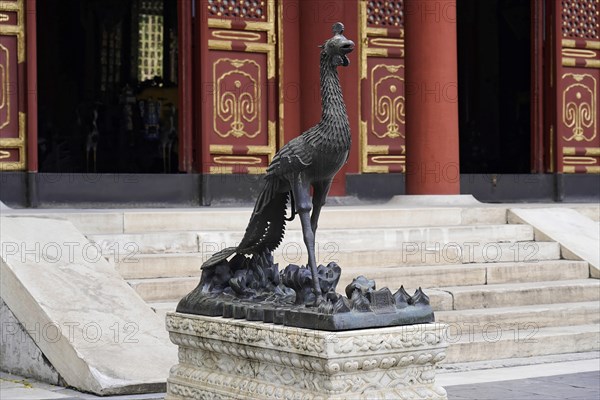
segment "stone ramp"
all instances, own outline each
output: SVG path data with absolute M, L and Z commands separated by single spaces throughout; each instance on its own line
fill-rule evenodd
M 0 220 L 1 268 L 1 297 L 24 329 L 66 384 L 82 391 L 105 395 L 163 391 L 170 367 L 177 362 L 176 348 L 169 342 L 163 319 L 156 315 L 130 286 L 122 278 L 115 269 L 79 231 L 68 221 L 36 217 L 3 216 Z M 7 332 L 4 325 L 2 340 L 21 340 L 16 329 Z
M 519 223 L 533 226 L 536 240 L 549 240 L 560 243 L 562 257 L 566 259 L 587 261 L 590 266 L 590 276 L 594 278 L 600 278 L 600 224 L 573 209 L 557 208 L 523 209 L 515 208 L 508 211 L 509 223 Z

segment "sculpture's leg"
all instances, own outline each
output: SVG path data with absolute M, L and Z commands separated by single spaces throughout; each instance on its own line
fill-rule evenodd
M 308 253 L 308 262 L 312 277 L 313 287 L 313 291 L 316 297 L 316 304 L 319 304 L 323 299 L 318 279 L 315 255 L 315 237 L 311 226 L 310 215 L 311 208 L 310 195 L 310 184 L 303 182 L 301 176 L 295 179 L 293 186 L 293 192 L 296 204 L 296 208 L 302 225 L 303 237 Z
M 319 182 L 312 185 L 314 189 L 312 202 L 313 204 L 313 209 L 311 217 L 311 227 L 314 234 L 316 235 L 316 231 L 318 226 L 318 222 L 322 206 L 326 203 L 327 196 L 331 185 L 331 181 L 326 181 L 324 182 Z

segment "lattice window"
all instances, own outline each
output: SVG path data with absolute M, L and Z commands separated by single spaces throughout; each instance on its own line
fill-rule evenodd
M 207 8 L 210 16 L 236 18 L 245 19 L 266 20 L 265 7 L 266 1 L 256 0 L 208 0 Z
M 395 1 L 367 1 L 367 22 L 370 26 L 393 27 L 402 27 L 404 19 L 403 8 L 403 0 L 397 0 Z
M 567 37 L 587 39 L 600 39 L 599 27 L 600 17 L 600 6 L 598 0 L 564 0 L 562 3 L 562 27 L 563 37 Z
M 160 0 L 142 0 L 140 4 L 140 11 L 138 29 L 138 80 L 142 81 L 154 78 L 156 76 L 163 77 L 164 28 L 163 2 Z
M 122 33 L 122 25 L 120 22 L 111 28 L 103 27 L 102 32 L 101 57 L 100 63 L 101 65 L 101 92 L 111 92 L 116 86 L 120 85 L 121 61 Z

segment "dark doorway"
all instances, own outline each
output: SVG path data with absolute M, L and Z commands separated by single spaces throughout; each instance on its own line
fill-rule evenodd
M 177 61 L 177 0 L 37 0 L 39 137 L 38 141 L 40 172 L 160 173 L 177 171 L 177 127 L 178 95 Z
M 462 173 L 530 173 L 530 96 L 531 92 L 530 49 L 531 45 L 530 30 L 531 19 L 530 2 L 522 0 L 457 0 L 457 16 L 459 96 L 460 167 Z

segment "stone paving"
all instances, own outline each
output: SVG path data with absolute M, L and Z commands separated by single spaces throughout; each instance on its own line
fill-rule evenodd
M 446 387 L 449 400 L 551 400 L 555 399 L 568 400 L 595 400 L 600 399 L 600 371 L 535 378 L 468 385 L 461 385 Z
M 4 372 L 0 372 L 0 400 L 45 400 L 50 399 L 73 400 L 87 400 L 91 399 L 114 400 L 123 400 L 127 399 L 136 400 L 156 400 L 164 398 L 164 393 L 160 393 L 139 395 L 113 396 L 102 397 L 84 393 L 63 387 L 48 384 L 10 374 Z
M 452 382 L 452 376 L 457 376 L 453 383 L 446 386 L 449 400 L 552 400 L 556 399 L 569 400 L 600 400 L 600 358 L 585 361 L 586 369 L 597 367 L 594 371 L 536 377 L 524 379 L 500 380 L 492 382 L 482 382 L 474 384 L 453 384 L 462 382 L 470 375 L 477 375 L 478 371 L 463 372 L 461 376 L 449 374 L 444 378 L 444 382 Z M 39 400 L 54 399 L 73 400 L 77 399 L 86 400 L 94 399 L 111 400 L 152 400 L 164 398 L 164 393 L 136 395 L 100 397 L 57 386 L 54 386 L 9 374 L 0 372 L 0 400 Z M 559 363 L 532 366 L 542 374 L 552 373 L 548 368 L 560 371 L 570 368 L 572 364 L 567 362 L 562 369 Z M 493 371 L 488 371 L 489 375 L 509 377 L 501 368 Z M 512 370 L 520 374 L 520 370 Z

